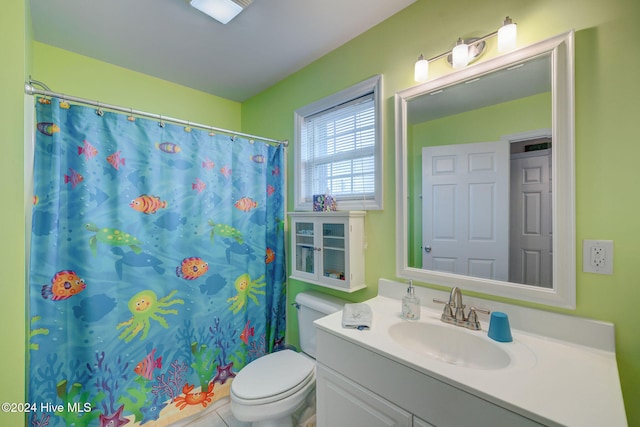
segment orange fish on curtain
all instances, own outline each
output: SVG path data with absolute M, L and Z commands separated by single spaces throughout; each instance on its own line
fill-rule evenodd
M 155 368 L 162 369 L 162 356 L 155 358 L 155 353 L 156 349 L 155 348 L 141 361 L 140 361 L 134 369 L 135 373 L 149 380 L 151 380 L 153 376 L 153 372 Z
M 234 205 L 237 209 L 246 212 L 248 212 L 253 209 L 257 207 L 258 203 L 252 199 L 248 197 L 244 197 L 240 199 L 234 204 Z
M 244 345 L 248 345 L 249 338 L 254 336 L 255 334 L 255 329 L 254 327 L 250 327 L 250 320 L 248 320 L 243 330 L 240 335 L 240 339 L 246 344 Z
M 191 257 L 183 259 L 183 260 L 180 266 L 176 267 L 176 275 L 187 280 L 194 280 L 200 277 L 205 274 L 208 270 L 208 263 L 199 257 Z
M 265 263 L 268 264 L 272 263 L 275 259 L 276 256 L 274 250 L 268 247 L 267 247 L 265 252 Z
M 167 208 L 167 202 L 160 200 L 160 197 L 156 196 L 152 196 L 145 194 L 143 194 L 133 200 L 129 205 L 130 207 L 139 212 L 146 214 L 155 214 L 159 209 Z
M 107 159 L 108 163 L 112 166 L 117 170 L 119 170 L 120 165 L 125 165 L 125 158 L 121 158 L 121 153 L 122 152 L 118 151 L 108 156 Z
M 68 270 L 63 270 L 55 274 L 51 281 L 51 284 L 42 286 L 41 292 L 42 298 L 58 301 L 67 299 L 82 292 L 86 287 L 84 280 L 79 277 L 74 271 Z

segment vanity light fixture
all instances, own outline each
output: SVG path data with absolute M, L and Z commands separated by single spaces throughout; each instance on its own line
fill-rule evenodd
M 452 65 L 454 69 L 463 68 L 467 66 L 469 62 L 469 47 L 460 37 L 456 43 L 456 46 L 452 50 Z
M 503 25 L 498 31 L 498 45 L 497 49 L 499 53 L 506 52 L 512 50 L 516 47 L 517 33 L 517 27 L 515 23 L 507 16 L 504 21 Z
M 421 53 L 414 67 L 414 77 L 415 81 L 420 82 L 426 81 L 428 77 L 429 62 L 437 60 L 446 57 L 449 63 L 456 69 L 465 67 L 476 59 L 483 53 L 485 46 L 485 40 L 498 35 L 498 52 L 502 53 L 516 48 L 517 30 L 516 24 L 507 16 L 504 21 L 503 26 L 498 30 L 479 38 L 475 38 L 464 40 L 460 37 L 451 51 L 447 51 L 427 60 Z
M 252 0 L 190 0 L 190 5 L 193 7 L 210 16 L 223 24 L 226 24 L 234 18 L 254 1 Z
M 418 59 L 419 60 L 415 63 L 414 72 L 414 77 L 416 81 L 427 81 L 428 77 L 429 62 L 423 57 L 425 56 L 421 54 Z

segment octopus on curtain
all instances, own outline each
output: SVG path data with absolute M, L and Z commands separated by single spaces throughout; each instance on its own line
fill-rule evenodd
M 158 300 L 157 296 L 152 290 L 144 290 L 133 296 L 130 300 L 128 304 L 129 309 L 133 315 L 132 318 L 117 325 L 117 329 L 128 326 L 118 337 L 128 343 L 142 331 L 140 341 L 147 337 L 150 327 L 150 320 L 152 319 L 156 321 L 165 328 L 169 327 L 166 320 L 162 315 L 171 314 L 178 314 L 178 310 L 164 308 L 176 304 L 184 304 L 183 299 L 171 299 L 177 290 L 172 291 L 170 294 Z
M 266 285 L 265 280 L 265 274 L 252 281 L 249 274 L 245 273 L 237 278 L 234 285 L 238 293 L 237 295 L 228 299 L 227 302 L 233 302 L 229 309 L 236 315 L 244 306 L 245 310 L 249 298 L 257 305 L 260 305 L 256 295 L 265 295 L 265 290 L 258 290 Z

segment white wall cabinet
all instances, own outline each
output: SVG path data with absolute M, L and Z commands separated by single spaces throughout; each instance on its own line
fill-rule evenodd
M 364 226 L 365 212 L 359 211 L 345 211 L 343 212 L 297 212 L 289 213 L 291 220 L 292 271 L 290 277 L 299 280 L 330 288 L 347 292 L 353 292 L 366 287 L 364 276 Z

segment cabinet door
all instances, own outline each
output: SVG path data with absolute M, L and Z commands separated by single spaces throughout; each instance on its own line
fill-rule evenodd
M 341 375 L 319 364 L 317 368 L 317 427 L 351 427 L 355 426 L 378 427 L 411 427 L 413 418 L 411 414 Z
M 320 224 L 322 239 L 321 245 L 322 269 L 321 275 L 323 280 L 335 286 L 342 287 L 348 287 L 349 276 L 347 259 L 348 247 L 348 221 L 332 221 L 330 222 L 323 222 Z
M 297 275 L 304 277 L 306 276 L 311 279 L 317 279 L 316 256 L 316 232 L 313 221 L 305 221 L 293 220 L 294 244 L 294 254 L 295 258 L 292 268 Z

